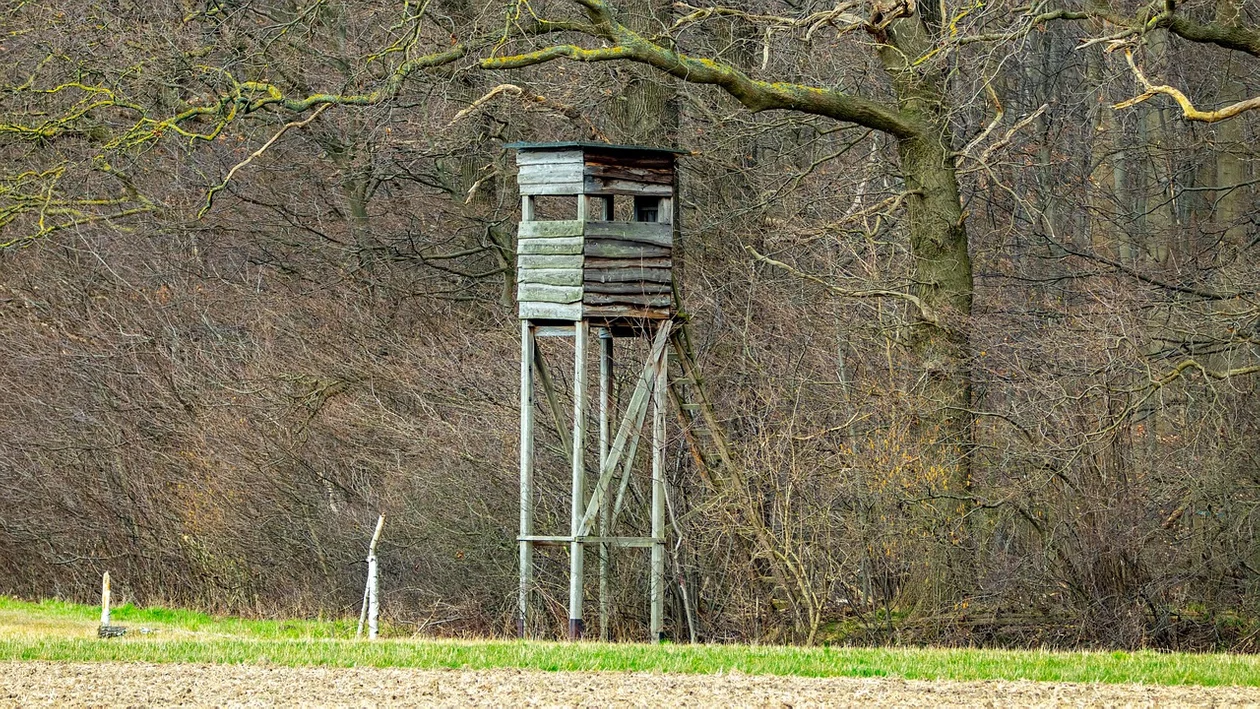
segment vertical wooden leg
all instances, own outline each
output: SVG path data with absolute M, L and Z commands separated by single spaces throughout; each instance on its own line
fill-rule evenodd
M 578 539 L 582 517 L 585 511 L 585 480 L 584 457 L 586 394 L 586 357 L 587 321 L 575 322 L 574 389 L 573 394 L 574 406 L 572 473 L 570 587 L 569 608 L 569 636 L 571 640 L 581 639 L 583 632 L 583 593 L 584 553 L 583 544 Z
M 527 637 L 529 630 L 529 611 L 533 581 L 533 543 L 525 538 L 533 534 L 533 515 L 534 420 L 533 415 L 534 384 L 533 380 L 535 345 L 534 330 L 528 321 L 521 321 L 520 417 L 520 519 L 518 547 L 519 555 L 519 580 L 517 630 L 520 637 Z
M 665 530 L 665 481 L 664 477 L 665 461 L 665 417 L 667 382 L 667 347 L 661 351 L 655 366 L 655 383 L 653 389 L 651 529 L 654 542 L 651 548 L 650 593 L 651 597 L 650 630 L 652 642 L 660 642 L 663 638 L 663 626 L 665 579 L 664 575 L 665 555 L 664 542 Z
M 600 329 L 600 352 L 599 453 L 601 477 L 608 463 L 610 440 L 610 418 L 612 406 L 613 344 L 611 330 Z M 611 640 L 610 626 L 611 604 L 610 573 L 610 547 L 606 541 L 599 544 L 599 619 L 601 640 L 607 642 Z M 599 523 L 600 537 L 612 537 L 610 481 L 603 487 L 599 513 Z

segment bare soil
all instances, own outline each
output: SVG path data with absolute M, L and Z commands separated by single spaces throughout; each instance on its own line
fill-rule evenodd
M 704 706 L 739 707 L 884 706 L 907 707 L 1077 707 L 1260 706 L 1260 689 L 1016 682 L 905 681 L 892 679 L 812 678 L 740 675 L 673 675 L 642 673 L 560 673 L 508 670 L 469 671 L 354 668 L 296 668 L 260 665 L 92 664 L 33 662 L 0 663 L 0 707 L 187 706 L 251 707 L 258 706 L 391 706 L 462 707 L 466 706 L 591 707 Z

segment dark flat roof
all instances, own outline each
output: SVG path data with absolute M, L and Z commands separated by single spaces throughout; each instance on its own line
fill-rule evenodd
M 649 146 L 627 145 L 581 141 L 563 141 L 561 142 L 516 142 L 508 144 L 504 147 L 522 151 L 539 150 L 550 150 L 572 148 L 663 153 L 682 155 L 689 154 L 689 151 L 672 148 L 662 148 Z

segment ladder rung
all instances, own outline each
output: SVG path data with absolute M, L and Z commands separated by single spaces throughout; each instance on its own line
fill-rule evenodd
M 684 411 L 699 411 L 702 409 L 702 405 L 693 403 L 681 403 L 679 406 L 680 409 Z

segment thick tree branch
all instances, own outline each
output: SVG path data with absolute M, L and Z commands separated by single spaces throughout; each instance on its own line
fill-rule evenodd
M 1173 369 L 1157 378 L 1151 378 L 1151 385 L 1156 389 L 1167 385 L 1178 379 L 1182 378 L 1187 371 L 1197 371 L 1206 378 L 1217 380 L 1225 380 L 1235 377 L 1248 376 L 1260 373 L 1260 365 L 1252 365 L 1230 369 L 1218 370 L 1208 368 L 1196 360 L 1192 359 L 1185 359 L 1176 365 Z
M 1189 41 L 1214 44 L 1224 48 L 1243 52 L 1260 58 L 1260 29 L 1239 24 L 1201 23 L 1171 12 L 1167 12 L 1157 17 L 1155 27 L 1165 27 L 1173 33 Z
M 1202 23 L 1176 13 L 1173 0 L 1165 0 L 1164 10 L 1153 15 L 1141 14 L 1133 17 L 1120 15 L 1092 5 L 1086 11 L 1074 12 L 1060 10 L 1044 13 L 1034 18 L 1034 23 L 1056 20 L 1093 20 L 1104 21 L 1126 30 L 1113 38 L 1125 37 L 1155 29 L 1164 29 L 1188 41 L 1206 44 L 1213 44 L 1228 49 L 1245 53 L 1260 58 L 1260 28 L 1245 26 L 1236 22 L 1227 24 L 1219 22 Z
M 617 22 L 609 6 L 602 0 L 574 0 L 588 9 L 596 37 L 610 42 L 613 46 L 589 49 L 574 45 L 560 45 L 513 56 L 488 58 L 481 61 L 481 68 L 496 70 L 531 66 L 559 59 L 586 62 L 625 60 L 647 64 L 684 81 L 719 86 L 751 111 L 789 110 L 824 116 L 885 132 L 900 138 L 909 138 L 921 133 L 922 129 L 917 123 L 886 105 L 833 90 L 788 83 L 757 81 L 732 66 L 705 58 L 697 58 L 666 48 L 648 40 Z
M 1114 105 L 1115 109 L 1129 108 L 1159 94 L 1170 96 L 1176 101 L 1182 110 L 1183 117 L 1189 121 L 1212 123 L 1232 118 L 1246 111 L 1260 109 L 1260 95 L 1216 110 L 1204 111 L 1196 108 L 1188 97 L 1178 89 L 1167 85 L 1155 85 L 1147 78 L 1135 62 L 1131 48 L 1126 50 L 1126 59 L 1134 74 L 1144 89 L 1144 93 L 1136 97 Z

